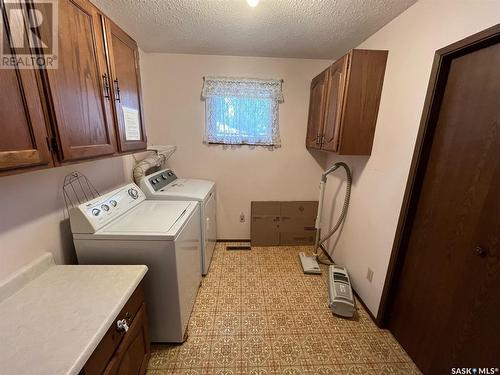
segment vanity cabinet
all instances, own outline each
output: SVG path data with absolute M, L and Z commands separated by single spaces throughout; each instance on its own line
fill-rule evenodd
M 353 50 L 335 62 L 327 69 L 314 78 L 311 83 L 308 125 L 306 140 L 306 148 L 315 149 L 332 152 L 342 155 L 370 155 L 373 141 L 388 51 L 376 50 Z
M 96 375 L 100 374 L 111 375 L 119 374 L 122 375 L 140 375 L 145 374 L 150 355 L 150 345 L 143 286 L 140 284 L 123 308 L 89 359 L 80 373 L 80 375 Z M 123 328 L 118 328 L 117 322 L 124 320 L 129 328 L 126 332 Z
M 137 43 L 87 0 L 60 0 L 55 3 L 58 8 L 58 45 L 56 69 L 0 69 L 0 81 L 3 89 L 0 98 L 0 113 L 2 117 L 0 145 L 0 175 L 18 173 L 28 169 L 55 166 L 94 158 L 107 157 L 122 153 L 144 150 L 147 146 L 143 118 L 138 48 Z M 51 30 L 43 23 L 37 30 L 43 41 Z M 31 27 L 25 19 L 26 25 L 6 25 L 3 27 Z

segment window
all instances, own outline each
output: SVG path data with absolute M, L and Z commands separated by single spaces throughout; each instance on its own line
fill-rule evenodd
M 271 80 L 238 78 L 206 77 L 204 83 L 202 95 L 206 103 L 205 143 L 262 145 L 280 147 L 279 129 L 279 116 L 278 105 L 283 101 L 282 88 L 282 80 Z

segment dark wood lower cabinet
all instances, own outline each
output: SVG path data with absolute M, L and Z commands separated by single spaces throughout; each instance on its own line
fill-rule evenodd
M 83 368 L 81 375 L 98 375 L 102 374 L 111 375 L 115 374 L 126 375 L 139 375 L 145 373 L 150 355 L 150 343 L 146 310 L 146 306 L 144 302 L 144 293 L 142 283 L 132 295 L 111 326 Z M 127 332 L 117 329 L 117 320 L 126 319 L 129 328 Z
M 143 304 L 140 309 L 130 328 L 126 334 L 122 342 L 116 351 L 103 374 L 110 375 L 118 374 L 123 375 L 145 374 L 150 354 L 150 347 L 147 329 L 145 304 Z

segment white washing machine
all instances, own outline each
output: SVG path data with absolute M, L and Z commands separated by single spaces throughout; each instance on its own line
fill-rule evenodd
M 215 183 L 207 180 L 193 179 L 179 179 L 171 169 L 165 169 L 153 174 L 143 177 L 139 184 L 140 187 L 148 199 L 157 200 L 187 200 L 199 202 L 201 215 L 200 216 L 201 240 L 202 245 L 201 250 L 201 263 L 202 275 L 207 275 L 210 263 L 216 243 L 217 236 L 216 225 L 216 192 Z
M 191 201 L 149 201 L 135 184 L 128 184 L 70 210 L 70 219 L 77 256 L 80 264 L 146 264 L 149 269 L 145 277 L 145 294 L 152 342 L 184 342 L 187 326 L 201 280 L 201 268 L 199 262 L 201 248 L 199 220 L 200 213 L 199 205 Z

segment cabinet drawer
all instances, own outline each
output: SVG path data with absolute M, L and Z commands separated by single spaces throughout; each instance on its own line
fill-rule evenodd
M 142 282 L 136 289 L 116 318 L 87 362 L 84 367 L 84 374 L 102 374 L 108 363 L 112 357 L 115 351 L 124 337 L 124 333 L 117 330 L 116 322 L 122 319 L 126 319 L 130 327 L 144 301 L 144 292 Z
M 150 356 L 150 347 L 145 304 L 142 305 L 124 338 L 104 371 L 103 375 L 145 375 L 147 366 Z

